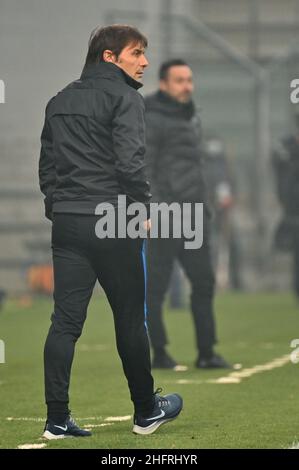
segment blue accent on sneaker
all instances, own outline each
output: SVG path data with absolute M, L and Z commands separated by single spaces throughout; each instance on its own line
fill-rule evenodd
M 59 439 L 69 437 L 86 437 L 92 435 L 90 431 L 82 429 L 78 426 L 73 418 L 70 415 L 65 422 L 60 424 L 52 422 L 53 421 L 48 420 L 45 425 L 43 436 L 44 437 L 49 440 L 55 439 Z

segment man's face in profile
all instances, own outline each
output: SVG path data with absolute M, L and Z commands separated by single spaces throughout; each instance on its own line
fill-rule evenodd
M 117 58 L 113 55 L 111 55 L 111 60 L 109 60 L 122 69 L 130 76 L 134 79 L 141 82 L 142 80 L 145 68 L 150 64 L 145 56 L 145 48 L 140 43 L 134 44 L 131 43 L 123 49 Z
M 168 70 L 166 79 L 160 80 L 160 89 L 169 94 L 173 98 L 182 103 L 186 103 L 190 101 L 194 90 L 194 86 L 193 82 L 192 71 L 190 67 L 186 65 L 179 65 L 177 66 L 171 66 Z

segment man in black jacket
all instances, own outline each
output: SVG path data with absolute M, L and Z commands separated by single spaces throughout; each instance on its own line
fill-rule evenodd
M 42 145 L 39 166 L 40 187 L 45 196 L 46 216 L 52 220 L 52 241 L 54 276 L 54 312 L 44 351 L 45 377 L 45 395 L 48 412 L 44 435 L 48 440 L 69 436 L 90 436 L 90 432 L 80 428 L 70 416 L 68 391 L 75 344 L 81 334 L 88 306 L 96 280 L 100 282 L 108 298 L 114 317 L 117 346 L 129 387 L 135 411 L 133 432 L 140 434 L 151 434 L 162 424 L 177 417 L 182 408 L 182 398 L 176 394 L 160 396 L 158 391 L 154 393 L 144 306 L 143 238 L 99 238 L 95 228 L 98 220 L 96 208 L 103 203 L 118 209 L 119 195 L 126 195 L 128 202 L 137 202 L 149 205 L 151 194 L 144 167 L 145 144 L 144 139 L 144 105 L 141 95 L 136 91 L 142 86 L 141 79 L 148 63 L 145 54 L 147 39 L 135 28 L 124 25 L 114 25 L 94 30 L 91 36 L 85 66 L 80 79 L 71 83 L 54 97 L 47 106 L 45 122 L 41 138 Z M 144 221 L 145 230 L 150 229 L 150 219 Z
M 215 368 L 228 367 L 226 361 L 214 352 L 213 347 L 216 341 L 215 326 L 213 313 L 214 277 L 211 260 L 209 226 L 209 212 L 207 208 L 201 158 L 201 128 L 192 97 L 193 87 L 192 72 L 189 66 L 183 60 L 172 60 L 160 65 L 160 90 L 146 98 L 147 153 L 153 202 L 204 203 L 203 246 L 198 249 L 185 249 L 184 238 L 153 238 L 148 241 L 148 279 L 147 300 L 149 315 L 149 331 L 154 352 L 153 367 L 177 369 L 177 363 L 166 351 L 167 338 L 162 316 L 162 305 L 169 281 L 174 259 L 178 259 L 191 283 L 191 307 L 195 328 L 198 353 L 196 368 Z
M 296 296 L 299 300 L 299 112 L 295 116 L 295 133 L 282 138 L 280 146 L 273 152 L 272 162 L 274 167 L 278 197 L 283 210 L 283 217 L 276 230 L 275 241 L 277 248 L 290 250 L 293 258 L 293 289 Z

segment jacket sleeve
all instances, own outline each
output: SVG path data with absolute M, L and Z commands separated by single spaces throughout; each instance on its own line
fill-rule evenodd
M 119 183 L 124 193 L 131 201 L 144 203 L 146 207 L 149 216 L 150 186 L 146 176 L 145 163 L 145 133 L 144 110 L 144 104 L 143 99 L 139 93 L 135 92 L 129 92 L 123 96 L 115 111 L 112 123 L 112 130 L 113 146 L 116 157 L 116 172 Z
M 53 150 L 52 135 L 50 126 L 49 122 L 47 118 L 47 111 L 46 114 L 44 125 L 41 136 L 41 147 L 39 163 L 39 183 L 41 191 L 45 196 L 44 202 L 45 206 L 45 214 L 48 219 L 52 220 L 52 195 L 55 188 L 56 180 L 56 175 L 54 154 Z

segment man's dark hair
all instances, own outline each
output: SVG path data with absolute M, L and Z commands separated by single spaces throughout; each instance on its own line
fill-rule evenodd
M 98 63 L 103 61 L 103 52 L 108 49 L 110 50 L 118 57 L 122 50 L 132 42 L 133 47 L 139 43 L 144 47 L 147 47 L 148 41 L 146 37 L 136 28 L 128 25 L 119 24 L 115 24 L 104 27 L 98 27 L 93 30 L 90 37 L 88 45 L 88 51 L 85 64 L 86 65 Z
M 166 80 L 168 76 L 169 69 L 174 66 L 188 66 L 188 65 L 184 60 L 180 59 L 172 59 L 162 63 L 160 66 L 159 73 L 159 79 L 162 80 Z

